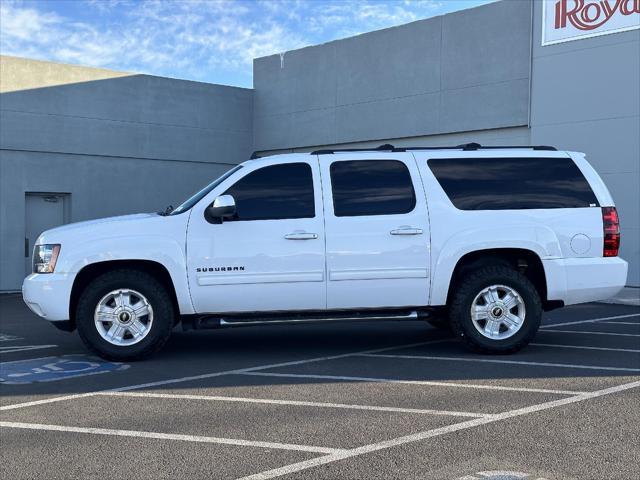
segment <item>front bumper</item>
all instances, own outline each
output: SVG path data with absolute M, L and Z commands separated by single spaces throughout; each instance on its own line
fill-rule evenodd
M 34 313 L 43 318 L 52 322 L 70 320 L 69 309 L 71 291 L 74 277 L 71 274 L 61 273 L 39 274 L 35 273 L 25 278 L 22 287 L 22 293 L 23 299 L 26 304 Z
M 562 300 L 567 305 L 603 300 L 613 297 L 625 286 L 627 278 L 628 263 L 619 257 L 602 258 L 571 258 L 543 260 L 543 264 L 547 281 L 547 294 L 548 300 Z

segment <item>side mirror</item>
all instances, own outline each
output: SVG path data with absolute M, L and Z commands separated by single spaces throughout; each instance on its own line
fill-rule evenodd
M 236 208 L 235 201 L 232 195 L 222 195 L 217 197 L 214 201 L 205 211 L 205 215 L 208 221 L 215 223 L 220 223 L 225 219 L 233 217 L 236 212 Z

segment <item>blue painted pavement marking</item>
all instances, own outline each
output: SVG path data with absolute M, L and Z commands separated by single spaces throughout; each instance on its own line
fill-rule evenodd
M 130 365 L 121 363 L 105 361 L 93 356 L 79 354 L 75 355 L 54 356 L 0 363 L 0 384 L 28 384 L 38 382 L 56 381 L 76 377 L 106 373 L 128 369 Z

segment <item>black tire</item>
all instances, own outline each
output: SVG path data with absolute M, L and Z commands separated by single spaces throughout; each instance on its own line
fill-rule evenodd
M 151 275 L 141 271 L 124 269 L 111 271 L 101 275 L 89 283 L 80 296 L 76 311 L 76 323 L 79 334 L 85 345 L 99 356 L 108 360 L 123 361 L 133 361 L 149 357 L 160 350 L 170 337 L 174 323 L 175 313 L 172 301 L 165 287 Z M 94 314 L 96 307 L 102 298 L 110 292 L 118 289 L 132 289 L 144 295 L 153 309 L 153 322 L 147 335 L 140 341 L 132 345 L 122 346 L 111 344 L 100 335 L 94 321 Z
M 498 265 L 483 267 L 478 269 L 465 276 L 463 280 L 456 285 L 450 301 L 449 310 L 451 326 L 456 336 L 462 339 L 468 348 L 476 352 L 488 354 L 506 354 L 515 352 L 526 346 L 533 338 L 537 332 L 540 325 L 542 314 L 542 304 L 538 291 L 527 277 L 515 270 L 506 266 Z M 472 321 L 470 312 L 474 299 L 482 290 L 492 285 L 503 285 L 515 289 L 520 295 L 524 303 L 526 314 L 521 328 L 511 337 L 499 340 L 485 337 L 477 330 Z

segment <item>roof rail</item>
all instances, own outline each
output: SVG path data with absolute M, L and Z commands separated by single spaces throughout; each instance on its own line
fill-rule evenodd
M 547 151 L 557 151 L 556 147 L 543 145 L 527 146 L 483 146 L 477 143 L 468 143 L 459 146 L 458 148 L 461 148 L 466 151 L 486 149 L 527 149 Z
M 337 153 L 344 152 L 356 152 L 379 151 L 399 151 L 393 145 L 389 144 L 384 144 L 377 147 L 363 148 L 334 149 L 325 149 L 313 151 L 309 154 L 314 155 L 321 155 Z
M 322 155 L 346 152 L 359 152 L 378 151 L 401 152 L 427 150 L 450 150 L 459 149 L 465 151 L 487 150 L 498 149 L 529 149 L 539 151 L 557 151 L 556 147 L 543 145 L 531 146 L 484 146 L 478 143 L 473 142 L 454 146 L 439 146 L 417 147 L 395 147 L 390 144 L 384 144 L 374 148 L 360 148 L 338 149 L 323 149 L 310 152 L 313 155 Z

